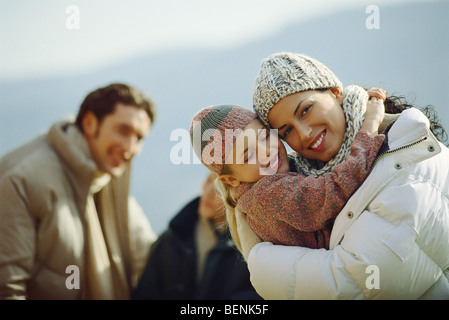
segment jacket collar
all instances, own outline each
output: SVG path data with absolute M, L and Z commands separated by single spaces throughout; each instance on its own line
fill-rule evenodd
M 181 240 L 185 240 L 192 237 L 194 231 L 194 227 L 198 219 L 198 213 L 197 213 L 199 205 L 199 196 L 191 201 L 170 221 L 169 226 L 173 233 L 177 235 Z
M 430 134 L 430 126 L 428 118 L 420 111 L 415 108 L 411 108 L 403 111 L 398 118 L 391 128 L 388 133 L 388 141 L 390 150 L 394 150 L 399 148 L 413 143 L 420 140 L 424 137 Z
M 98 170 L 96 164 L 92 158 L 87 142 L 84 136 L 72 120 L 65 120 L 53 124 L 47 134 L 47 139 L 49 143 L 61 159 L 64 164 L 68 169 L 66 173 L 72 184 L 79 201 L 83 205 L 89 193 L 96 193 L 99 191 L 111 181 L 111 176 Z
M 200 197 L 197 197 L 191 201 L 170 221 L 169 226 L 173 234 L 185 245 L 187 245 L 189 240 L 193 239 L 194 235 L 195 226 L 199 219 L 198 212 Z M 235 246 L 232 241 L 230 234 L 228 229 L 226 232 L 220 233 L 216 247 L 230 248 L 234 249 Z
M 385 155 L 380 159 L 383 161 L 377 161 L 371 172 L 364 182 L 348 201 L 335 220 L 331 234 L 330 245 L 331 250 L 337 246 L 343 238 L 346 232 L 359 216 L 376 196 L 385 186 L 402 173 L 401 171 L 417 163 L 433 156 L 442 151 L 438 141 L 430 130 L 429 120 L 422 112 L 415 108 L 411 108 L 402 112 L 398 119 L 388 132 L 389 158 Z M 395 169 L 398 163 L 401 163 L 400 170 Z M 347 212 L 351 212 L 351 219 L 347 218 Z
M 72 121 L 61 121 L 52 125 L 47 135 L 47 138 L 50 144 L 58 154 L 58 155 L 74 174 L 90 184 L 91 181 L 95 175 L 96 165 L 91 157 L 87 142 L 80 130 L 76 127 Z

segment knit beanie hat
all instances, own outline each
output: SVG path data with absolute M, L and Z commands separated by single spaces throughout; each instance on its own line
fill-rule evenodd
M 301 54 L 285 52 L 273 54 L 261 62 L 259 73 L 256 78 L 253 90 L 253 108 L 266 127 L 270 127 L 268 120 L 268 114 L 272 107 L 281 99 L 291 94 L 303 91 L 338 87 L 342 89 L 342 85 L 338 78 L 325 66 L 320 62 L 314 59 Z
M 243 107 L 234 105 L 217 105 L 204 108 L 194 115 L 190 129 L 190 136 L 193 149 L 196 155 L 208 169 L 220 175 L 222 172 L 226 157 L 232 151 L 234 139 L 239 133 L 238 129 L 242 130 L 253 120 L 257 118 L 255 113 Z

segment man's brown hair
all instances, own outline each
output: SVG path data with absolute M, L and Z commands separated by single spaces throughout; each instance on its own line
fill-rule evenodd
M 88 94 L 82 103 L 76 118 L 76 124 L 81 131 L 83 131 L 82 124 L 82 120 L 88 111 L 92 112 L 97 118 L 100 124 L 105 116 L 114 112 L 117 103 L 121 103 L 135 107 L 146 111 L 151 122 L 154 122 L 156 110 L 153 100 L 147 96 L 141 91 L 129 85 L 121 83 L 114 83 L 105 87 L 99 88 Z

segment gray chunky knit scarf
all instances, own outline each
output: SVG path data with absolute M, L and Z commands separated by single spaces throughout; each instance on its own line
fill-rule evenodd
M 344 161 L 345 157 L 350 153 L 351 146 L 355 138 L 363 123 L 368 97 L 367 91 L 357 85 L 349 85 L 344 90 L 343 108 L 346 121 L 346 130 L 343 143 L 338 153 L 331 160 L 326 163 L 310 160 L 298 154 L 297 153 L 296 160 L 297 171 L 309 176 L 319 177 L 331 171 L 335 166 Z

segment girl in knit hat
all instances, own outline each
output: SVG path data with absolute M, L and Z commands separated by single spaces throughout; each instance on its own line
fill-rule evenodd
M 335 167 L 329 174 L 322 177 L 307 177 L 301 173 L 291 172 L 296 170 L 294 158 L 287 155 L 287 151 L 275 132 L 266 129 L 254 113 L 240 106 L 228 105 L 211 106 L 201 110 L 194 116 L 190 131 L 193 148 L 197 156 L 208 169 L 218 174 L 216 186 L 222 195 L 227 209 L 227 217 L 229 228 L 237 246 L 241 250 L 240 240 L 238 235 L 235 214 L 236 209 L 246 214 L 249 224 L 261 239 L 277 244 L 303 246 L 311 248 L 328 248 L 332 221 L 342 208 L 347 200 L 363 181 L 367 175 L 383 141 L 383 135 L 377 135 L 377 128 L 383 117 L 383 101 L 375 98 L 369 102 L 362 129 L 356 136 L 350 151 L 343 163 Z

